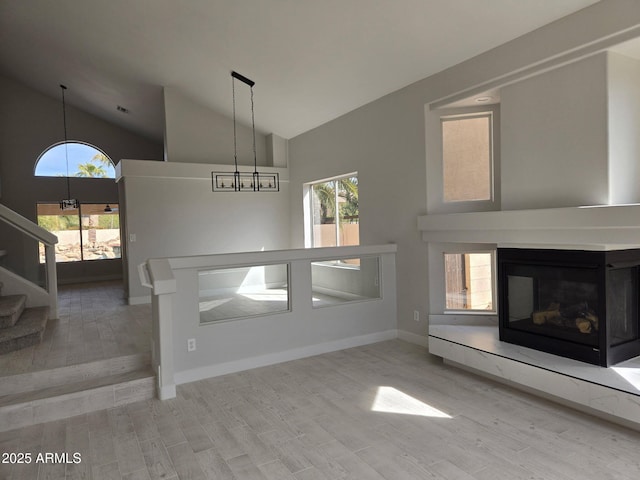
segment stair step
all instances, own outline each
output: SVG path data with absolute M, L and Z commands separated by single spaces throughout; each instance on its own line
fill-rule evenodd
M 26 305 L 26 295 L 8 295 L 6 296 L 0 296 L 0 329 L 7 328 L 14 326 L 20 317 Z
M 150 352 L 147 352 L 99 360 L 49 369 L 39 370 L 0 377 L 0 397 L 5 395 L 14 394 L 61 385 L 67 383 L 73 383 L 109 375 L 122 374 L 149 367 L 151 360 Z
M 41 342 L 49 315 L 49 311 L 48 307 L 34 307 L 25 309 L 16 324 L 12 327 L 0 329 L 0 354 L 3 354 L 37 344 Z
M 0 397 L 0 431 L 6 431 L 31 425 L 72 417 L 78 415 L 119 406 L 138 401 L 154 398 L 155 394 L 155 375 L 149 367 L 129 372 L 105 376 L 57 386 L 48 387 L 33 391 L 6 395 Z

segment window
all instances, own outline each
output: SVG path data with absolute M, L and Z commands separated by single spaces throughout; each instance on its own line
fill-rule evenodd
M 492 112 L 446 117 L 441 118 L 442 140 L 443 184 L 443 202 L 488 201 L 492 200 L 492 174 L 493 152 L 492 129 Z
M 39 203 L 37 207 L 38 225 L 57 236 L 58 240 L 56 247 L 56 261 L 60 263 L 93 260 L 121 258 L 120 229 L 117 204 L 109 204 L 110 211 L 105 211 L 107 204 L 81 204 L 79 209 L 61 211 L 59 204 Z M 40 263 L 44 263 L 44 248 L 41 244 Z
M 358 194 L 358 182 L 357 175 L 351 174 L 321 182 L 313 183 L 308 185 L 309 211 L 309 221 L 310 227 L 307 238 L 307 246 L 319 247 L 354 245 L 359 245 L 359 217 Z
M 85 143 L 69 141 L 56 144 L 44 151 L 37 160 L 35 170 L 35 176 L 39 176 L 58 177 L 63 176 L 93 178 L 115 178 L 115 169 L 112 161 L 106 154 L 97 148 Z M 67 156 L 68 158 L 68 170 L 67 167 Z
M 445 275 L 445 310 L 459 311 L 464 310 L 472 310 L 495 311 L 494 288 L 494 255 L 491 251 L 481 253 L 444 253 Z

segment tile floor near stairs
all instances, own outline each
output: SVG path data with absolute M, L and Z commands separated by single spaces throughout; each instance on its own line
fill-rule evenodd
M 79 285 L 63 285 L 59 287 L 59 319 L 49 321 L 41 344 L 6 354 L 0 356 L 0 377 L 13 375 L 85 363 L 128 355 L 150 352 L 151 314 L 150 305 L 128 306 L 125 301 L 122 282 L 108 282 L 90 283 Z
M 150 366 L 151 310 L 149 305 L 139 306 L 126 305 L 121 281 L 63 286 L 59 289 L 59 318 L 47 322 L 42 343 L 0 355 L 0 432 L 73 416 L 151 398 L 155 395 L 155 376 Z

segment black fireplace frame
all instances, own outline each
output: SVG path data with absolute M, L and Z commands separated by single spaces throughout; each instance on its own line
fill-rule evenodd
M 607 272 L 612 269 L 625 268 L 632 268 L 636 286 L 635 311 L 640 317 L 640 249 L 600 251 L 540 249 L 499 248 L 497 252 L 499 337 L 502 341 L 589 363 L 606 367 L 640 355 L 640 337 L 615 346 L 609 345 L 610 327 L 607 317 L 606 292 L 612 286 L 607 284 Z M 597 347 L 567 340 L 511 328 L 508 316 L 509 309 L 507 269 L 509 265 L 522 265 L 592 269 L 595 273 L 597 280 L 597 294 L 600 301 L 597 308 L 597 314 L 600 324 L 597 334 L 598 338 Z

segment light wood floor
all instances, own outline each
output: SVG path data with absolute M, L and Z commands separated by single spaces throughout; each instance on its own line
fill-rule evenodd
M 168 401 L 151 400 L 60 421 L 0 434 L 0 452 L 52 452 L 81 453 L 80 464 L 58 464 L 0 465 L 0 478 L 9 480 L 70 478 L 117 479 L 239 479 L 307 480 L 324 479 L 424 479 L 497 480 L 537 479 L 544 480 L 637 479 L 640 471 L 640 434 L 608 423 L 447 366 L 427 354 L 422 347 L 394 340 L 205 380 L 178 387 L 178 398 Z
M 0 377 L 66 366 L 146 352 L 150 351 L 151 310 L 150 305 L 128 306 L 125 301 L 122 282 L 115 281 L 70 285 L 59 286 L 59 319 L 49 321 L 41 344 L 0 356 Z

